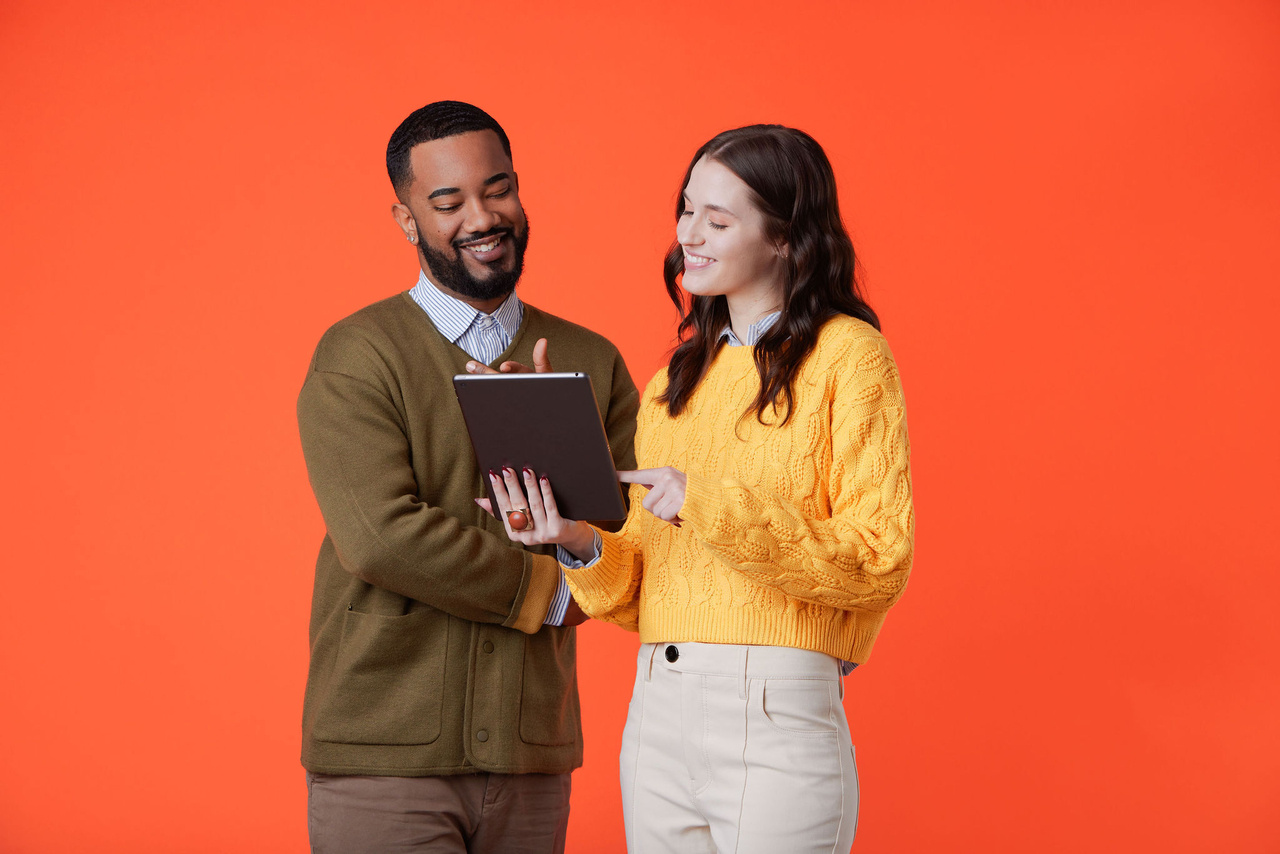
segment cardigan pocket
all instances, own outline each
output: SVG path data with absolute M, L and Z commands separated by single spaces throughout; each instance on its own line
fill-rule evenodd
M 440 613 L 426 610 L 399 616 L 388 616 L 347 610 L 332 674 L 318 704 L 313 737 L 322 741 L 352 744 L 406 745 L 431 743 L 440 736 L 443 699 L 441 688 L 444 677 L 447 627 Z
M 580 737 L 580 709 L 576 676 L 576 631 L 572 628 L 547 626 L 535 634 L 526 636 L 522 679 L 519 732 L 521 741 L 527 744 L 546 746 L 562 746 L 576 743 Z

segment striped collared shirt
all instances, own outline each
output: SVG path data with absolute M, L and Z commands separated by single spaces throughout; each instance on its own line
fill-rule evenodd
M 733 331 L 731 325 L 726 325 L 721 333 L 720 338 L 727 340 L 728 346 L 754 346 L 762 335 L 778 320 L 781 314 L 781 309 L 762 317 L 747 329 L 747 340 L 744 342 L 739 339 Z
M 418 281 L 410 291 L 410 296 L 425 312 L 439 332 L 475 360 L 490 365 L 509 348 L 523 321 L 524 305 L 514 292 L 491 314 L 487 314 L 445 293 L 431 283 L 424 272 L 420 272 Z M 559 584 L 543 624 L 562 625 L 572 595 L 562 572 Z
M 410 291 L 410 296 L 427 314 L 441 334 L 465 351 L 474 360 L 489 364 L 496 360 L 511 344 L 523 320 L 524 305 L 514 292 L 491 314 L 484 313 L 462 301 L 448 295 L 432 284 L 424 272 L 420 272 L 418 281 Z

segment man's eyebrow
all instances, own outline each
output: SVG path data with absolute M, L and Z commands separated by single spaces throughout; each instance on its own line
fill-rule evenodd
M 458 194 L 462 192 L 461 188 L 453 187 L 445 187 L 436 190 L 429 194 L 428 200 L 443 196 Z M 492 176 L 484 181 L 484 186 L 490 186 L 503 180 L 508 180 L 512 177 L 507 172 L 501 172 Z

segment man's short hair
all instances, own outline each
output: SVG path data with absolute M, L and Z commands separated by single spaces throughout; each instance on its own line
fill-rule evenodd
M 410 114 L 393 132 L 387 147 L 386 161 L 389 177 L 398 198 L 403 201 L 412 182 L 411 149 L 422 143 L 475 131 L 491 130 L 496 133 L 507 156 L 512 157 L 509 139 L 500 124 L 486 112 L 470 104 L 457 101 L 439 101 L 427 105 Z

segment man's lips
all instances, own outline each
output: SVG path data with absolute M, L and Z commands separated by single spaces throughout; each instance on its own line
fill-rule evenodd
M 478 261 L 486 263 L 500 258 L 504 253 L 508 231 L 495 234 L 490 234 L 461 243 L 455 244 L 460 252 L 465 252 Z

